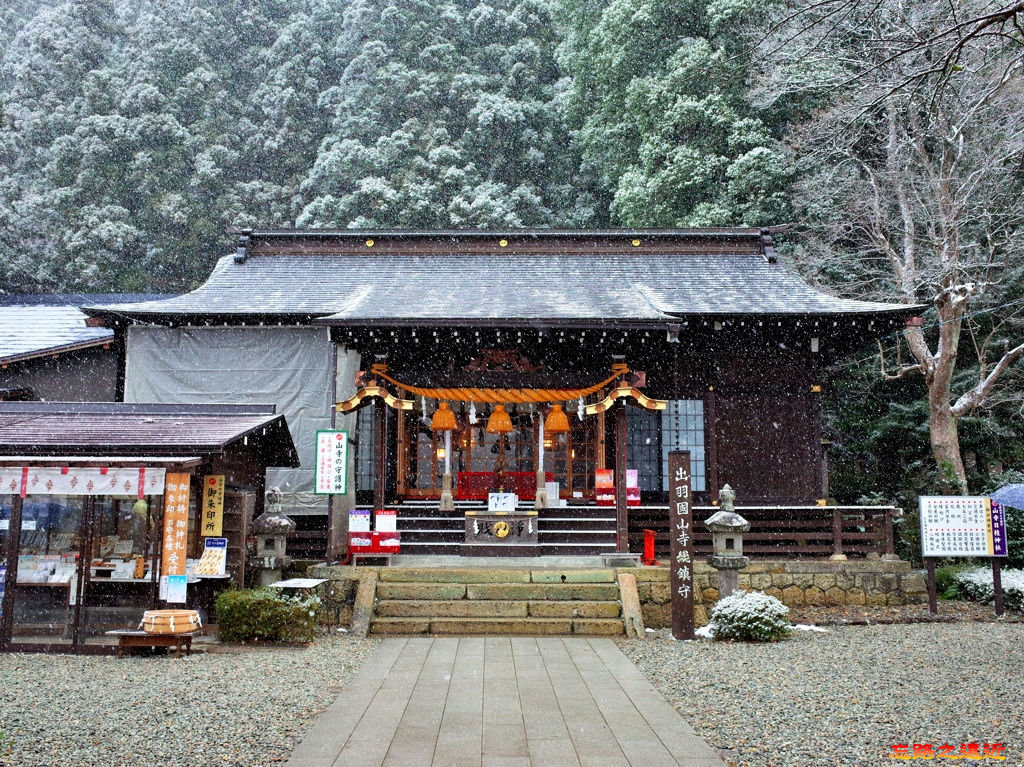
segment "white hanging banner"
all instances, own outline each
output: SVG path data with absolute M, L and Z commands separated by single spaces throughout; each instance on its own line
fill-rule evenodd
M 51 466 L 43 467 L 22 466 L 18 467 L 0 467 L 0 493 L 27 495 L 64 495 L 73 496 L 124 495 L 140 497 L 147 495 L 161 495 L 164 491 L 165 469 L 148 467 L 69 467 Z

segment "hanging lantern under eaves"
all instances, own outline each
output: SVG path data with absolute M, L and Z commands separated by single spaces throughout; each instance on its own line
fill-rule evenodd
M 431 429 L 434 431 L 452 431 L 456 429 L 456 421 L 455 416 L 447 401 L 442 401 L 434 413 L 431 420 Z
M 545 433 L 552 434 L 560 434 L 569 432 L 570 428 L 567 415 L 564 412 L 561 404 L 555 404 L 545 419 L 544 428 Z
M 486 432 L 492 434 L 506 434 L 513 431 L 513 427 L 510 416 L 505 410 L 503 405 L 497 405 L 492 412 L 488 420 L 486 427 Z

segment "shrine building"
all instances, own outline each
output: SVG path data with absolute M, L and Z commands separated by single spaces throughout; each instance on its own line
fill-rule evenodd
M 272 404 L 285 416 L 302 466 L 267 469 L 266 486 L 281 489 L 284 510 L 299 523 L 299 536 L 289 549 L 312 558 L 343 555 L 349 513 L 358 510 L 396 510 L 403 554 L 589 554 L 636 551 L 645 527 L 667 540 L 667 463 L 670 450 L 689 451 L 695 503 L 713 505 L 718 489 L 728 483 L 756 519 L 783 521 L 828 495 L 821 429 L 822 368 L 837 357 L 900 328 L 920 307 L 843 299 L 813 289 L 775 255 L 770 234 L 760 229 L 675 230 L 366 231 L 234 230 L 238 241 L 198 289 L 175 298 L 84 307 L 91 323 L 112 329 L 125 346 L 124 397 L 126 402 Z M 465 516 L 486 507 L 489 492 L 516 492 L 520 508 L 534 510 L 540 536 L 515 546 L 466 540 Z M 345 431 L 349 447 L 344 492 L 316 493 L 317 431 Z M 808 552 L 828 554 L 825 544 Z

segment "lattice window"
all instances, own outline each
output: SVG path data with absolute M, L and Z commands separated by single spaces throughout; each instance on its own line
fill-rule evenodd
M 702 400 L 671 400 L 666 411 L 661 414 L 661 464 L 662 490 L 668 492 L 668 453 L 673 450 L 688 450 L 690 454 L 692 485 L 693 492 L 706 491 L 704 404 Z
M 668 492 L 668 453 L 673 450 L 689 450 L 691 455 L 692 486 L 694 491 L 706 491 L 705 464 L 704 406 L 702 400 L 671 400 L 666 411 L 660 412 L 631 408 L 628 413 L 627 446 L 627 467 L 638 469 L 639 490 L 649 492 Z
M 357 410 L 356 415 L 355 483 L 357 491 L 374 491 L 374 486 L 375 447 L 376 445 L 374 423 L 374 405 Z
M 657 492 L 663 490 L 661 459 L 661 413 L 631 406 L 627 413 L 627 467 L 638 471 L 638 482 L 640 490 L 644 492 Z

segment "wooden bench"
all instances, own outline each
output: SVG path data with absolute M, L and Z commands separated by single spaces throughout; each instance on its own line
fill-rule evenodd
M 180 656 L 183 648 L 186 655 L 191 655 L 192 638 L 202 632 L 198 631 L 176 634 L 151 634 L 141 630 L 124 629 L 104 632 L 108 636 L 116 636 L 118 640 L 117 658 L 124 658 L 125 648 L 150 647 L 176 647 L 176 655 Z

